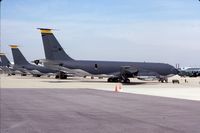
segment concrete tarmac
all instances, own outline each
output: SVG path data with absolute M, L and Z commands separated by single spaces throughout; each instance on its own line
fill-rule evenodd
M 173 77 L 169 78 L 169 83 L 160 83 L 157 81 L 143 81 L 135 79 L 131 79 L 131 83 L 129 84 L 123 84 L 122 87 L 122 92 L 129 93 L 157 96 L 176 98 L 182 99 L 195 100 L 200 101 L 200 77 L 197 78 L 183 78 L 176 76 Z M 75 77 L 63 80 L 55 79 L 54 78 L 42 77 L 38 78 L 30 76 L 23 77 L 18 75 L 14 76 L 0 75 L 0 87 L 9 89 L 10 88 L 32 88 L 36 89 L 40 88 L 55 89 L 55 88 L 70 89 L 82 88 L 82 89 L 86 88 L 102 90 L 110 91 L 114 91 L 117 83 L 108 83 L 106 80 L 108 79 L 96 79 L 98 78 L 93 79 L 85 78 L 87 79 Z M 178 79 L 180 82 L 180 84 L 173 84 L 172 81 L 174 79 Z M 187 83 L 185 83 L 185 79 L 187 80 Z
M 189 100 L 184 100 L 152 96 L 123 93 L 119 93 L 108 91 L 104 91 L 88 89 L 60 89 L 56 88 L 52 89 L 20 89 L 13 88 L 15 89 L 1 89 L 1 133 L 79 133 L 144 133 L 200 133 L 200 102 Z

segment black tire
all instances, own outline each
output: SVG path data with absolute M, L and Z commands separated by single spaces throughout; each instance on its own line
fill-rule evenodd
M 112 78 L 108 78 L 107 82 L 113 82 L 113 79 Z
M 26 74 L 21 74 L 21 76 L 26 76 Z
M 125 83 L 130 83 L 130 79 L 127 79 L 126 78 Z
M 55 79 L 58 79 L 59 77 L 59 75 L 57 75 L 56 74 Z
M 127 77 L 127 79 L 123 79 L 122 78 L 121 83 L 130 83 L 130 81 Z

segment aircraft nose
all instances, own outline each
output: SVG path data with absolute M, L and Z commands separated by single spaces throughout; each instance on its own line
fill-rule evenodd
M 175 68 L 172 68 L 171 71 L 171 73 L 177 75 L 175 74 L 179 74 L 179 70 Z

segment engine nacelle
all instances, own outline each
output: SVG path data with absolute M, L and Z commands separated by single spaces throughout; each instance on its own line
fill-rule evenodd
M 39 60 L 34 60 L 34 62 L 37 66 L 40 62 Z

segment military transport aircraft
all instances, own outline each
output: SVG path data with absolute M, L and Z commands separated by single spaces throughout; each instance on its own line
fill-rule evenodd
M 30 73 L 34 76 L 39 77 L 43 75 L 52 75 L 58 72 L 57 70 L 53 70 L 48 68 L 46 68 L 42 66 L 34 65 L 28 62 L 23 55 L 20 50 L 19 50 L 17 45 L 10 45 L 12 52 L 14 61 L 14 65 L 13 68 L 21 71 L 26 71 Z
M 11 63 L 8 59 L 4 53 L 0 53 L 0 59 L 1 63 L 0 64 L 0 68 L 1 68 L 3 72 L 9 75 L 22 74 L 20 75 L 25 76 L 27 74 L 24 70 L 20 70 L 22 71 L 13 68 L 13 64 L 11 64 Z
M 0 53 L 0 67 L 2 71 L 6 73 L 10 73 L 10 69 L 9 68 L 11 64 L 10 62 L 4 53 Z
M 132 62 L 128 62 L 106 61 L 100 61 L 80 60 L 76 60 L 67 55 L 53 34 L 51 29 L 42 28 L 38 28 L 41 32 L 46 60 L 46 63 L 52 64 L 55 66 L 59 66 L 63 68 L 65 68 L 76 71 L 77 70 L 82 71 L 91 75 L 97 75 L 104 74 L 109 75 L 108 82 L 117 82 L 128 83 L 130 82 L 129 78 L 136 77 L 136 79 L 138 75 L 144 75 L 147 73 L 151 73 L 153 72 L 156 77 L 160 79 L 159 80 L 163 82 L 167 82 L 167 77 L 178 73 L 178 70 L 176 69 L 172 66 L 168 64 L 160 63 Z
M 195 68 L 189 67 L 191 68 L 183 69 L 178 70 L 180 71 L 179 76 L 183 77 L 187 76 L 192 77 L 196 77 L 200 76 L 200 68 Z
M 4 53 L 0 53 L 0 65 L 1 67 L 6 66 L 8 67 L 12 64 L 10 62 Z

